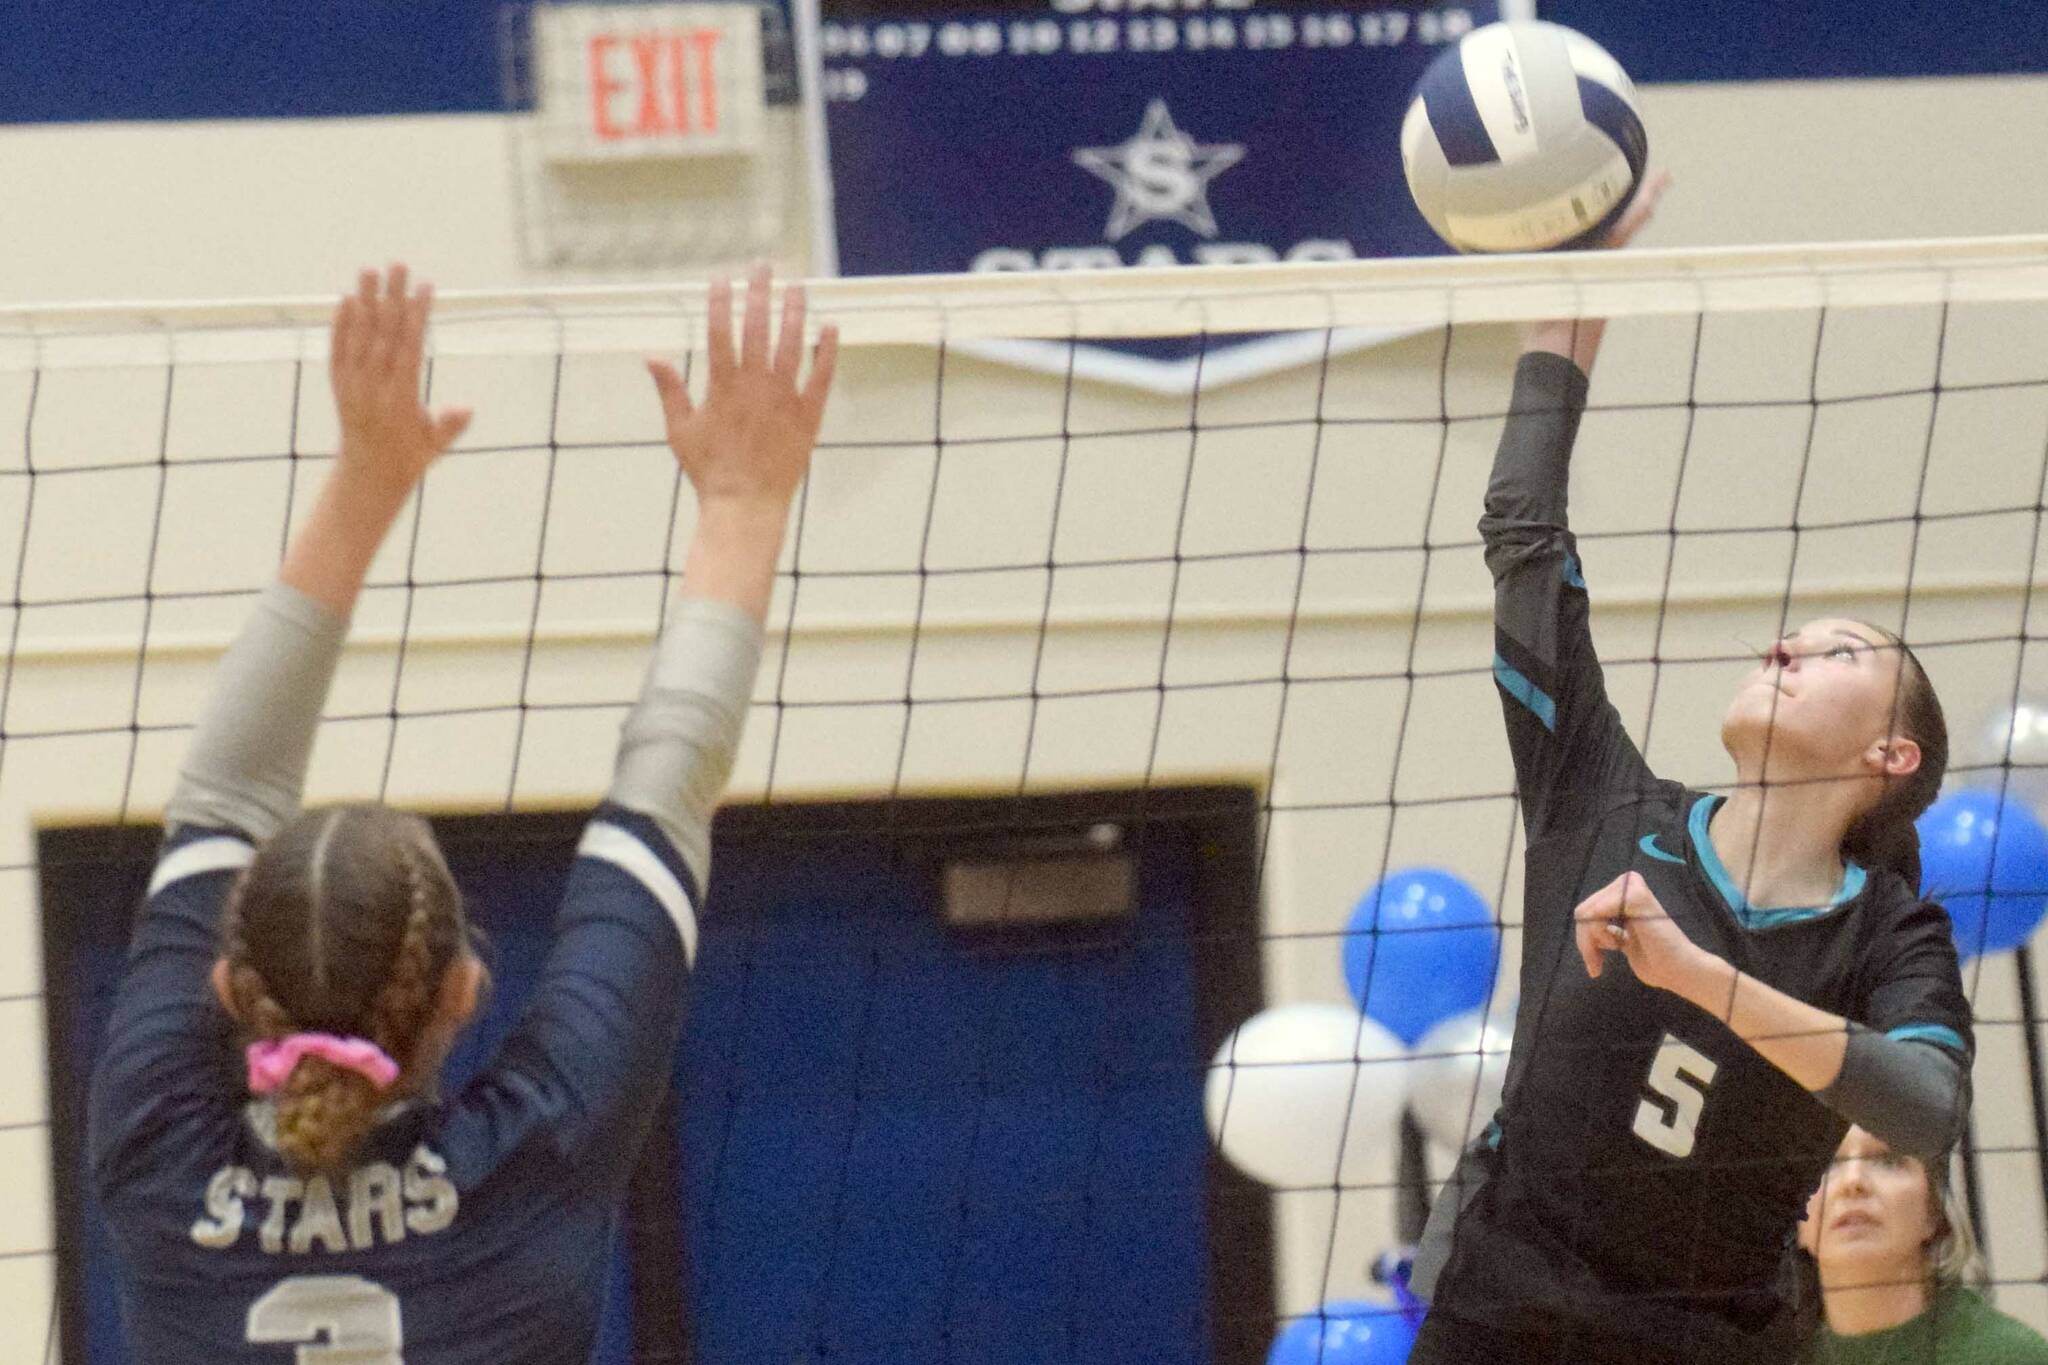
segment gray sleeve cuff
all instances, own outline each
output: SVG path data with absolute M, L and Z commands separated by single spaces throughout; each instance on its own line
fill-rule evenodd
M 676 602 L 655 649 L 642 695 L 624 723 L 620 750 L 609 800 L 650 817 L 671 840 L 700 887 L 707 884 L 711 822 L 735 759 L 763 649 L 763 628 L 748 612 L 726 603 L 684 597 Z
M 165 825 L 234 828 L 260 842 L 275 833 L 298 811 L 314 738 L 347 631 L 347 621 L 279 581 L 271 585 L 219 665 L 212 695 L 165 811 Z
M 1889 1038 L 1852 1022 L 1841 1071 L 1835 1081 L 1815 1095 L 1838 1114 L 1870 1132 L 1896 1150 L 1926 1159 L 1947 1152 L 1963 1131 L 1970 1101 L 1968 1075 L 1960 1059 L 1934 1043 Z

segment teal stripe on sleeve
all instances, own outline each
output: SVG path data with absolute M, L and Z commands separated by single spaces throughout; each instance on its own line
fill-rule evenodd
M 1922 1041 L 1938 1044 L 1960 1054 L 1966 1051 L 1965 1043 L 1959 1033 L 1946 1026 L 1931 1024 L 1910 1024 L 1887 1030 L 1886 1037 L 1903 1041 Z
M 1556 724 L 1556 707 L 1553 699 L 1496 653 L 1493 662 L 1493 673 L 1500 686 L 1540 720 L 1544 727 L 1555 734 Z

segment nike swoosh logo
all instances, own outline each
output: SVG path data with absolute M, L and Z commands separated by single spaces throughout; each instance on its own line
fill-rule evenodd
M 1657 845 L 1655 833 L 1643 835 L 1639 842 L 1639 848 L 1647 855 L 1657 860 L 1677 865 L 1684 865 L 1684 859 L 1668 852 Z

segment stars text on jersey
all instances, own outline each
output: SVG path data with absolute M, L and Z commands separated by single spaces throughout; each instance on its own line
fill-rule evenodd
M 224 1165 L 209 1181 L 204 1198 L 205 1213 L 190 1228 L 193 1243 L 212 1250 L 227 1250 L 252 1229 L 264 1253 L 348 1252 L 401 1242 L 406 1236 L 439 1233 L 452 1225 L 459 1207 L 459 1196 L 442 1157 L 423 1144 L 413 1151 L 403 1170 L 383 1161 L 356 1166 L 344 1180 L 317 1175 L 302 1179 L 281 1174 L 260 1177 L 246 1166 Z

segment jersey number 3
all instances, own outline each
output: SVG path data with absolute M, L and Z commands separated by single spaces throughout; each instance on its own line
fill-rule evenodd
M 355 1275 L 302 1275 L 282 1280 L 253 1304 L 248 1312 L 246 1336 L 251 1344 L 297 1344 L 295 1365 L 403 1365 L 400 1305 L 397 1296 L 373 1282 Z
M 1653 1095 L 1642 1099 L 1635 1114 L 1632 1132 L 1646 1143 L 1677 1159 L 1691 1156 L 1706 1095 L 1718 1069 L 1717 1063 L 1667 1032 L 1654 1058 L 1646 1082 Z

